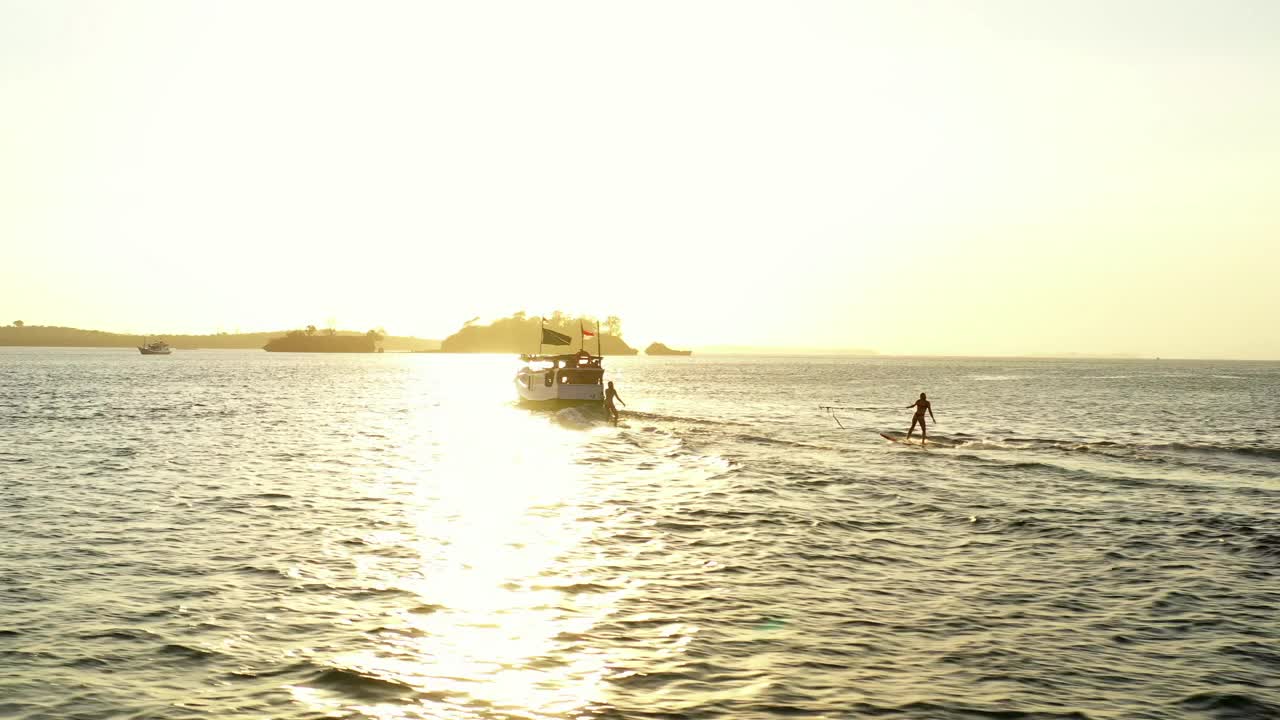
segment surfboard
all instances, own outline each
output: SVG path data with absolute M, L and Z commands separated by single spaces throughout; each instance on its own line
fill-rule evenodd
M 918 448 L 931 449 L 935 448 L 942 449 L 950 447 L 950 445 L 940 441 L 931 440 L 926 443 L 922 443 L 919 437 L 913 437 L 908 440 L 905 436 L 899 437 L 894 437 L 885 433 L 879 433 L 881 437 L 892 442 Z

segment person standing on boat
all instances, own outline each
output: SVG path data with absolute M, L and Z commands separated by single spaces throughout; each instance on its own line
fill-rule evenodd
M 624 406 L 627 404 L 621 399 L 614 387 L 614 383 L 609 380 L 604 396 L 604 406 L 607 414 L 612 420 L 615 425 L 618 423 L 619 412 L 613 403 L 615 399 Z
M 916 408 L 906 440 L 908 441 L 917 424 L 919 424 L 922 435 L 922 445 L 927 441 L 927 433 L 925 419 L 924 417 L 927 410 L 931 420 L 936 421 L 931 408 L 931 404 L 927 399 L 926 394 L 922 392 L 917 400 L 906 408 Z

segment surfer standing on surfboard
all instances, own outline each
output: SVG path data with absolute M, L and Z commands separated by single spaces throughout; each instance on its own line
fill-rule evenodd
M 625 406 L 626 404 L 620 397 L 614 387 L 614 383 L 609 381 L 605 392 L 604 401 L 604 406 L 607 416 L 611 417 L 615 426 L 618 421 L 619 412 L 613 403 L 615 399 L 620 402 Z
M 928 412 L 930 419 L 936 422 L 936 418 L 933 415 L 930 402 L 926 399 L 926 394 L 922 392 L 917 401 L 905 407 L 916 409 L 906 440 L 908 441 L 917 424 L 919 424 L 922 434 L 922 446 L 927 440 L 927 433 L 925 419 L 925 413 Z

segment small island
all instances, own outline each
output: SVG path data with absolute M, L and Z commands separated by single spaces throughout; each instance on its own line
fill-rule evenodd
M 601 326 L 595 318 L 587 316 L 576 317 L 557 311 L 546 317 L 517 312 L 507 317 L 497 319 L 486 325 L 479 324 L 479 317 L 467 321 L 462 328 L 442 341 L 440 351 L 446 353 L 509 353 L 513 354 L 541 352 L 544 348 L 539 343 L 545 329 L 565 337 L 565 349 L 555 351 L 570 353 L 581 350 L 600 355 L 635 355 L 639 353 L 621 338 L 621 319 L 610 315 Z
M 272 339 L 262 348 L 269 352 L 336 353 L 372 353 L 381 351 L 377 343 L 383 339 L 382 334 L 373 329 L 362 335 L 340 335 L 331 330 L 324 334 L 317 334 L 315 326 L 310 326 L 305 330 L 290 330 L 285 336 Z
M 688 350 L 678 350 L 672 349 L 662 343 L 654 342 L 645 349 L 645 354 L 653 356 L 688 356 L 692 355 L 692 351 Z

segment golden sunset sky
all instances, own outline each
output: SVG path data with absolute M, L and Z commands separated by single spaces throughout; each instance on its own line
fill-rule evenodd
M 556 310 L 620 316 L 632 345 L 866 348 L 901 354 L 1131 353 L 1167 357 L 1280 358 L 1280 2 L 1155 2 L 855 2 L 77 2 L 0 0 L 0 321 L 151 333 L 269 330 L 315 324 L 443 338 L 470 317 Z

